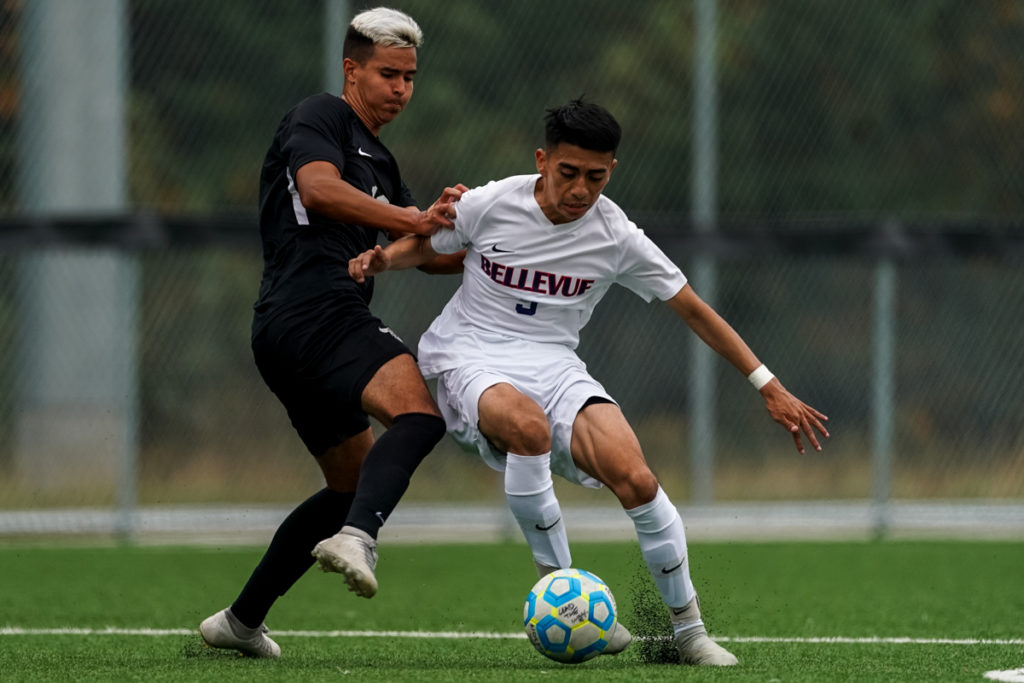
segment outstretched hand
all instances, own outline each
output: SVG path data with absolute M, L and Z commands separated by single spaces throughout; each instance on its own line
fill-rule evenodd
M 349 275 L 358 283 L 363 283 L 367 277 L 373 276 L 388 269 L 391 264 L 391 257 L 382 246 L 377 245 L 372 249 L 365 251 L 349 261 Z
M 815 429 L 826 438 L 830 436 L 822 421 L 828 421 L 827 416 L 793 396 L 776 378 L 771 380 L 761 391 L 766 401 L 766 407 L 773 420 L 782 425 L 793 437 L 796 448 L 802 455 L 805 451 L 802 435 L 806 437 L 815 450 L 821 451 L 821 446 L 815 433 Z

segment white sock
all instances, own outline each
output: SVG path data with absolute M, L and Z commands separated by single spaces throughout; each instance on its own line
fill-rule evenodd
M 656 497 L 650 502 L 626 511 L 634 522 L 642 555 L 665 603 L 671 608 L 679 609 L 687 605 L 696 593 L 690 577 L 684 528 L 677 510 L 660 486 Z
M 532 552 L 535 563 L 546 567 L 567 568 L 572 565 L 565 527 L 559 504 L 554 492 L 550 468 L 550 453 L 534 456 L 523 456 L 509 453 L 506 460 L 505 479 L 505 491 L 509 507 L 521 529 Z

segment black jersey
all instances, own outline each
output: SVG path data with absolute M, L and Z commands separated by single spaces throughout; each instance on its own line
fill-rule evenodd
M 306 98 L 284 116 L 265 158 L 260 179 L 259 214 L 264 261 L 263 276 L 255 309 L 254 334 L 269 321 L 285 316 L 295 323 L 317 325 L 318 321 L 336 321 L 355 300 L 367 306 L 372 295 L 372 277 L 364 284 L 356 284 L 348 274 L 348 260 L 376 245 L 379 231 L 365 226 L 341 223 L 302 207 L 294 180 L 298 168 L 313 161 L 326 161 L 336 165 L 344 181 L 378 200 L 405 207 L 416 204 L 400 176 L 398 164 L 387 148 L 370 132 L 347 103 L 338 96 L 324 93 Z

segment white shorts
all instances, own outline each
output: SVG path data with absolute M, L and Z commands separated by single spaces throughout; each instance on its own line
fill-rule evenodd
M 615 403 L 603 386 L 589 375 L 583 362 L 569 349 L 556 345 L 519 342 L 517 352 L 486 359 L 468 357 L 458 368 L 444 371 L 437 375 L 438 402 L 449 432 L 460 446 L 470 452 L 477 452 L 489 466 L 498 471 L 504 471 L 506 454 L 496 449 L 479 430 L 479 400 L 485 389 L 500 383 L 508 383 L 542 407 L 551 427 L 551 471 L 571 482 L 598 489 L 603 484 L 576 468 L 570 451 L 573 421 L 589 398 L 598 397 Z

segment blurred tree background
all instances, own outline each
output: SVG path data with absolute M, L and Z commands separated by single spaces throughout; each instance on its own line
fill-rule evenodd
M 717 51 L 720 100 L 721 215 L 767 217 L 831 214 L 862 216 L 1019 216 L 1024 210 L 1024 170 L 1019 152 L 1024 122 L 1024 7 L 1018 0 L 894 2 L 875 0 L 841 4 L 803 0 L 723 0 L 718 3 L 719 30 Z M 393 2 L 414 16 L 426 32 L 413 103 L 383 136 L 396 151 L 412 186 L 424 201 L 445 184 L 458 180 L 472 184 L 532 169 L 532 150 L 539 144 L 543 109 L 582 94 L 609 107 L 623 124 L 622 167 L 610 192 L 626 209 L 688 213 L 694 30 L 691 2 L 569 0 L 492 3 L 475 0 Z M 255 201 L 254 173 L 280 116 L 298 100 L 323 88 L 322 1 L 272 1 L 132 0 L 131 9 L 132 93 L 132 199 L 135 206 L 176 213 L 192 211 L 251 211 Z

